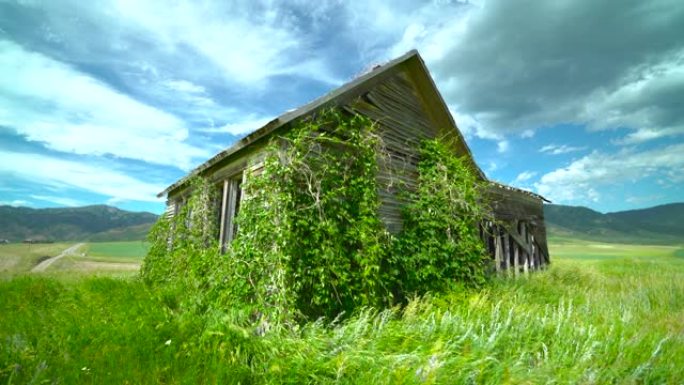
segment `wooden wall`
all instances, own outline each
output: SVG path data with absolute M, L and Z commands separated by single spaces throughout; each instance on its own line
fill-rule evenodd
M 377 132 L 381 137 L 384 148 L 380 149 L 378 183 L 381 202 L 379 215 L 391 233 L 398 233 L 401 229 L 402 223 L 401 214 L 402 200 L 399 192 L 415 189 L 417 177 L 418 150 L 422 140 L 436 137 L 438 131 L 428 119 L 422 108 L 422 103 L 414 87 L 404 73 L 398 73 L 378 85 L 347 107 L 350 111 L 364 115 L 378 123 Z
M 377 122 L 377 132 L 382 138 L 383 147 L 379 156 L 379 171 L 378 175 L 380 204 L 379 215 L 391 233 L 397 234 L 402 228 L 401 208 L 404 203 L 400 192 L 415 189 L 417 181 L 417 167 L 419 146 L 422 140 L 445 135 L 444 130 L 438 130 L 438 122 L 434 122 L 426 110 L 431 108 L 417 91 L 420 87 L 412 81 L 406 71 L 398 71 L 354 98 L 338 105 L 349 112 L 361 114 Z M 549 262 L 543 214 L 542 202 L 538 197 L 493 183 L 487 194 L 495 216 L 495 221 L 482 224 L 481 234 L 494 260 L 497 270 L 526 271 L 544 266 Z M 203 174 L 218 183 L 253 164 L 258 163 L 263 157 L 265 140 L 251 144 L 237 157 L 226 159 L 206 170 Z M 169 198 L 169 206 L 182 200 L 186 192 L 176 190 Z M 460 156 L 470 156 L 463 146 L 454 148 Z
M 379 215 L 391 233 L 397 234 L 402 228 L 401 208 L 404 203 L 399 192 L 415 189 L 417 180 L 418 148 L 422 140 L 436 137 L 442 134 L 430 120 L 414 84 L 410 81 L 405 72 L 400 72 L 387 79 L 345 107 L 348 111 L 364 115 L 377 122 L 378 131 L 384 146 L 379 157 L 379 194 L 381 202 Z M 487 197 L 491 203 L 495 220 L 482 226 L 481 230 L 493 259 L 498 259 L 495 266 L 502 269 L 516 268 L 520 271 L 539 268 L 549 263 L 543 214 L 542 202 L 539 198 L 518 190 L 496 184 L 492 184 Z M 459 153 L 460 156 L 470 155 Z

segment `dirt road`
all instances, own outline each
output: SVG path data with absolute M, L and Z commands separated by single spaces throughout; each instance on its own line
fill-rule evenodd
M 78 243 L 66 249 L 56 256 L 45 260 L 41 262 L 32 269 L 31 272 L 43 272 L 51 265 L 56 261 L 60 259 L 65 256 L 74 254 L 78 249 L 84 245 L 84 243 Z

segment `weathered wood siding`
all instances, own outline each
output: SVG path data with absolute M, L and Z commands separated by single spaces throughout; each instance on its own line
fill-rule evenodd
M 281 119 L 288 123 L 278 127 L 278 119 L 271 122 L 274 126 L 267 135 L 255 136 L 233 152 L 200 171 L 201 175 L 220 185 L 251 165 L 259 164 L 265 154 L 265 143 L 277 132 L 285 132 L 299 119 L 310 115 L 323 108 L 340 107 L 349 112 L 361 114 L 376 122 L 383 146 L 380 150 L 378 175 L 380 204 L 379 213 L 381 219 L 391 233 L 397 234 L 402 229 L 402 192 L 415 190 L 418 176 L 419 147 L 422 140 L 440 137 L 452 145 L 456 154 L 463 157 L 484 181 L 486 178 L 474 161 L 464 141 L 429 76 L 419 61 L 410 61 L 405 65 L 398 65 L 394 71 L 381 73 L 377 77 L 367 79 L 365 83 L 342 89 L 336 99 L 327 96 L 312 104 L 308 113 L 304 114 L 293 120 Z M 542 201 L 539 197 L 497 184 L 492 184 L 487 193 L 495 218 L 493 222 L 483 223 L 480 230 L 498 270 L 523 272 L 545 266 L 549 261 L 543 213 Z M 178 210 L 188 193 L 187 189 L 177 188 L 169 191 L 169 215 Z
M 398 233 L 401 229 L 402 223 L 401 212 L 402 202 L 400 192 L 415 189 L 417 180 L 417 167 L 419 146 L 422 140 L 437 137 L 438 131 L 428 118 L 416 89 L 408 79 L 405 73 L 401 72 L 387 79 L 353 102 L 347 109 L 353 112 L 361 114 L 377 122 L 377 132 L 382 139 L 383 147 L 379 156 L 379 171 L 378 175 L 380 204 L 379 215 L 391 233 Z
M 491 225 L 489 231 L 500 237 L 503 233 L 507 237 L 512 237 L 518 246 L 526 252 L 531 254 L 529 264 L 532 269 L 549 263 L 549 256 L 544 219 L 542 200 L 532 195 L 521 191 L 496 184 L 491 184 L 486 195 L 496 220 L 497 225 Z M 493 252 L 496 247 L 492 247 Z

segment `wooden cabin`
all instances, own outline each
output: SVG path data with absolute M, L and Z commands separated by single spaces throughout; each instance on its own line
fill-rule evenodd
M 446 139 L 455 153 L 464 158 L 474 171 L 489 187 L 488 195 L 496 220 L 481 225 L 481 234 L 494 260 L 497 270 L 512 269 L 517 272 L 540 268 L 549 263 L 549 259 L 543 213 L 543 197 L 533 193 L 489 181 L 475 162 L 467 145 L 418 52 L 413 50 L 400 57 L 374 69 L 320 98 L 276 118 L 210 159 L 158 195 L 167 197 L 167 215 L 173 215 L 182 201 L 189 179 L 197 175 L 205 177 L 217 184 L 222 189 L 219 239 L 224 248 L 234 237 L 234 219 L 240 204 L 242 183 L 248 169 L 258 169 L 268 140 L 287 131 L 297 121 L 326 108 L 336 108 L 355 114 L 361 114 L 376 122 L 378 133 L 388 155 L 379 160 L 378 174 L 380 205 L 379 215 L 389 231 L 395 234 L 401 230 L 402 220 L 398 185 L 410 188 L 416 184 L 419 143 L 424 139 L 437 137 Z M 401 178 L 401 184 L 392 183 L 397 178 Z

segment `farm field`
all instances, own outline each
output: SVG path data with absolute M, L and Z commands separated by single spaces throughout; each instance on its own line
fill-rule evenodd
M 53 263 L 41 274 L 76 274 L 136 272 L 147 250 L 148 243 L 138 241 L 126 241 L 124 242 L 102 242 L 86 243 L 78 247 L 74 253 L 66 255 Z M 77 243 L 54 243 L 50 244 L 10 244 L 0 245 L 0 278 L 7 278 L 28 273 L 42 261 L 58 255 L 63 251 Z
M 684 247 L 607 244 L 556 239 L 551 243 L 552 265 L 548 270 L 524 277 L 496 279 L 480 291 L 459 292 L 413 300 L 406 308 L 381 311 L 367 309 L 333 325 L 320 321 L 289 328 L 275 329 L 261 337 L 254 334 L 253 327 L 237 321 L 235 308 L 219 314 L 183 313 L 178 307 L 184 295 L 180 291 L 150 292 L 136 277 L 83 277 L 77 280 L 62 280 L 49 275 L 23 275 L 0 283 L 0 384 L 39 383 L 310 383 L 451 384 L 455 383 L 490 384 L 557 383 L 561 384 L 646 383 L 684 383 Z
M 71 243 L 30 244 L 17 243 L 11 244 L 0 244 L 0 277 L 14 275 L 28 272 L 41 261 L 57 255 L 62 251 L 72 245 Z

